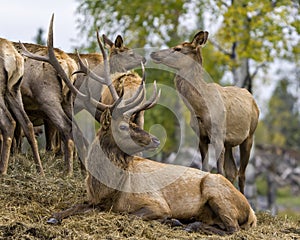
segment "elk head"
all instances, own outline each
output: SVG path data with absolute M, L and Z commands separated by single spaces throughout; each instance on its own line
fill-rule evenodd
M 106 35 L 103 34 L 103 41 L 105 45 L 109 50 L 110 68 L 111 73 L 118 72 L 125 72 L 139 66 L 141 62 L 145 63 L 146 59 L 142 56 L 136 53 L 131 49 L 128 48 L 124 45 L 122 37 L 119 34 L 116 38 L 114 43 L 110 40 L 108 39 Z
M 178 70 L 183 68 L 185 69 L 190 68 L 192 64 L 196 62 L 202 64 L 201 49 L 207 41 L 208 35 L 208 31 L 201 31 L 196 34 L 191 42 L 185 42 L 173 47 L 155 52 L 152 52 L 150 56 L 154 61 L 156 63 L 161 63 L 167 66 Z
M 142 83 L 140 87 L 134 95 L 130 99 L 124 100 L 122 96 L 116 100 L 114 104 L 104 110 L 100 120 L 101 124 L 101 128 L 98 134 L 101 136 L 100 141 L 102 141 L 101 145 L 114 144 L 124 153 L 131 155 L 146 150 L 151 150 L 155 149 L 160 146 L 160 141 L 156 137 L 145 131 L 131 120 L 131 116 L 145 110 L 152 108 L 156 103 L 160 95 L 160 90 L 157 94 L 156 83 L 154 83 L 154 88 L 153 93 L 149 100 L 145 101 L 145 94 L 144 73 Z

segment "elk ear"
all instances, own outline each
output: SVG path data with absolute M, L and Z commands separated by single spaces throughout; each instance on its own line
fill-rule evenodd
M 113 46 L 113 42 L 104 34 L 101 36 L 103 37 L 103 41 L 106 47 L 112 48 L 111 47 Z
M 123 46 L 123 40 L 121 36 L 119 35 L 118 35 L 115 41 L 115 47 L 120 48 Z
M 196 47 L 200 46 L 204 46 L 206 44 L 208 37 L 208 32 L 206 31 L 201 31 L 197 33 L 194 37 L 192 41 L 192 44 Z

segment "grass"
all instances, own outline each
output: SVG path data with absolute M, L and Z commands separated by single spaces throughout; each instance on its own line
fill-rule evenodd
M 258 221 L 258 226 L 248 231 L 240 231 L 231 235 L 223 237 L 201 233 L 188 233 L 179 228 L 171 228 L 156 221 L 145 221 L 130 218 L 127 214 L 119 214 L 94 210 L 84 214 L 71 217 L 64 220 L 61 224 L 56 226 L 48 225 L 46 222 L 53 212 L 64 209 L 77 203 L 82 203 L 85 199 L 85 192 L 84 179 L 81 175 L 77 161 L 75 167 L 74 177 L 68 178 L 64 177 L 62 170 L 63 162 L 61 158 L 56 158 L 49 154 L 41 154 L 46 174 L 45 178 L 38 176 L 33 165 L 33 160 L 29 157 L 19 155 L 11 159 L 8 175 L 0 177 L 0 239 L 96 239 L 105 239 L 109 240 L 122 239 L 160 239 L 164 240 L 179 239 L 253 239 L 278 239 L 282 240 L 289 239 L 300 239 L 300 218 L 292 218 L 287 215 L 274 217 L 265 212 L 261 212 L 257 213 Z

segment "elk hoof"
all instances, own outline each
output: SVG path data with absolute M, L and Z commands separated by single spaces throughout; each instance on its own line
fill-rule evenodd
M 53 217 L 52 217 L 48 219 L 47 222 L 48 224 L 57 225 L 61 223 L 62 222 L 57 219 Z
M 202 223 L 200 222 L 196 222 L 188 224 L 186 228 L 184 230 L 190 233 L 192 232 L 196 232 L 199 231 L 200 227 L 201 228 Z

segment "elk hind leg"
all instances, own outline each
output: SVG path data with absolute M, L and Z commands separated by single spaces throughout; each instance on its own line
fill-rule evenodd
M 1 115 L 0 122 L 0 126 L 2 134 L 2 142 L 1 153 L 0 170 L 0 174 L 5 175 L 7 172 L 9 159 L 12 142 L 14 134 L 14 132 L 16 124 L 14 120 L 4 103 L 0 105 L 0 117 Z
M 205 171 L 209 171 L 209 163 L 208 146 L 208 142 L 207 144 L 206 140 L 200 138 L 199 143 L 199 148 L 201 156 L 202 162 L 202 170 Z
M 245 180 L 245 174 L 246 168 L 248 164 L 250 156 L 250 154 L 253 142 L 253 136 L 249 136 L 240 146 L 240 159 L 239 178 L 239 186 L 240 192 L 244 194 Z
M 225 175 L 228 180 L 233 184 L 238 174 L 238 170 L 232 153 L 232 147 L 226 146 L 225 149 L 225 158 L 224 165 Z

